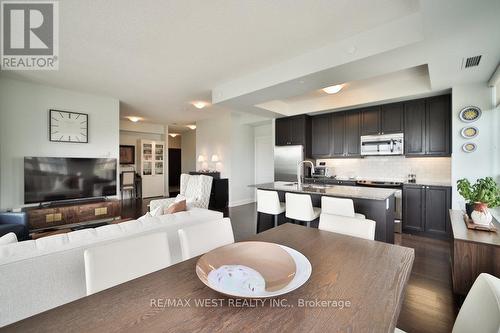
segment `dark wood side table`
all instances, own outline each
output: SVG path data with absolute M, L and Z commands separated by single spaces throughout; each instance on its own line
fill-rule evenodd
M 493 232 L 467 229 L 463 217 L 465 213 L 460 210 L 449 210 L 451 223 L 453 240 L 451 254 L 453 289 L 454 294 L 465 296 L 480 273 L 488 273 L 500 278 L 500 223 L 494 219 L 493 222 L 499 231 Z

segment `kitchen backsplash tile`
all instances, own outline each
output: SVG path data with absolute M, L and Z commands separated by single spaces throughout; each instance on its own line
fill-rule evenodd
M 383 180 L 392 181 L 406 181 L 409 173 L 416 174 L 417 182 L 427 181 L 432 182 L 451 183 L 451 158 L 446 157 L 410 158 L 406 158 L 402 156 L 389 156 L 385 157 L 379 156 L 370 157 L 355 159 L 320 159 L 316 160 L 316 165 L 323 161 L 326 162 L 326 166 L 331 169 L 331 174 L 341 178 L 348 178 L 355 177 L 359 179 Z

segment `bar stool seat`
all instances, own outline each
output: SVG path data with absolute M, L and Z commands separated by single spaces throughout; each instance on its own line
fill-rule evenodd
M 278 216 L 283 213 L 284 213 L 286 208 L 284 203 L 280 202 L 279 199 L 278 192 L 274 191 L 262 190 L 258 189 L 257 192 L 257 210 L 258 214 L 257 221 L 257 234 L 258 232 L 260 219 L 259 218 L 260 214 L 258 213 L 273 215 L 274 217 L 274 226 L 276 227 L 278 224 Z
M 321 199 L 321 208 L 323 213 L 348 217 L 354 217 L 362 219 L 366 219 L 365 215 L 355 212 L 354 208 L 354 204 L 352 199 L 340 198 L 323 196 Z
M 313 207 L 312 203 L 311 196 L 306 194 L 285 193 L 286 209 L 286 217 L 293 220 L 297 220 L 302 222 L 306 222 L 307 226 L 310 227 L 310 223 L 315 220 L 320 216 L 321 212 L 321 208 Z

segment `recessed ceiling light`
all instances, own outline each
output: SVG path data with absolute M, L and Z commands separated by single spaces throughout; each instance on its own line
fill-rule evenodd
M 143 119 L 142 118 L 134 116 L 128 116 L 130 117 L 126 117 L 132 122 L 134 122 L 134 123 L 139 121 Z
M 192 130 L 195 130 L 196 129 L 196 125 L 192 124 L 194 125 L 187 125 L 185 126 Z
M 169 133 L 170 136 L 174 138 L 177 136 L 181 135 L 177 133 Z
M 200 109 L 201 109 L 207 106 L 209 104 L 203 101 L 196 101 L 191 103 L 191 104 L 197 108 Z
M 327 87 L 322 89 L 325 92 L 329 94 L 334 94 L 339 92 L 343 87 L 343 86 L 341 83 L 340 85 L 336 85 Z

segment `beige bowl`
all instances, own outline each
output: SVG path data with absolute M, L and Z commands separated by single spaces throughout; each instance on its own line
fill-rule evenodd
M 215 249 L 205 254 L 197 261 L 196 272 L 201 281 L 209 287 L 217 291 L 230 296 L 251 297 L 271 297 L 279 291 L 282 290 L 293 281 L 297 271 L 296 261 L 289 251 L 293 251 L 300 255 L 297 251 L 273 243 L 250 241 L 248 242 L 241 242 L 228 245 Z M 214 283 L 209 280 L 209 274 L 214 270 L 221 268 L 221 266 L 236 266 L 236 265 L 250 268 L 250 271 L 256 271 L 265 282 L 265 291 L 254 294 L 249 294 L 244 291 L 238 292 L 226 288 L 223 283 L 219 284 Z M 310 265 L 306 258 L 303 258 L 308 262 L 310 271 Z

